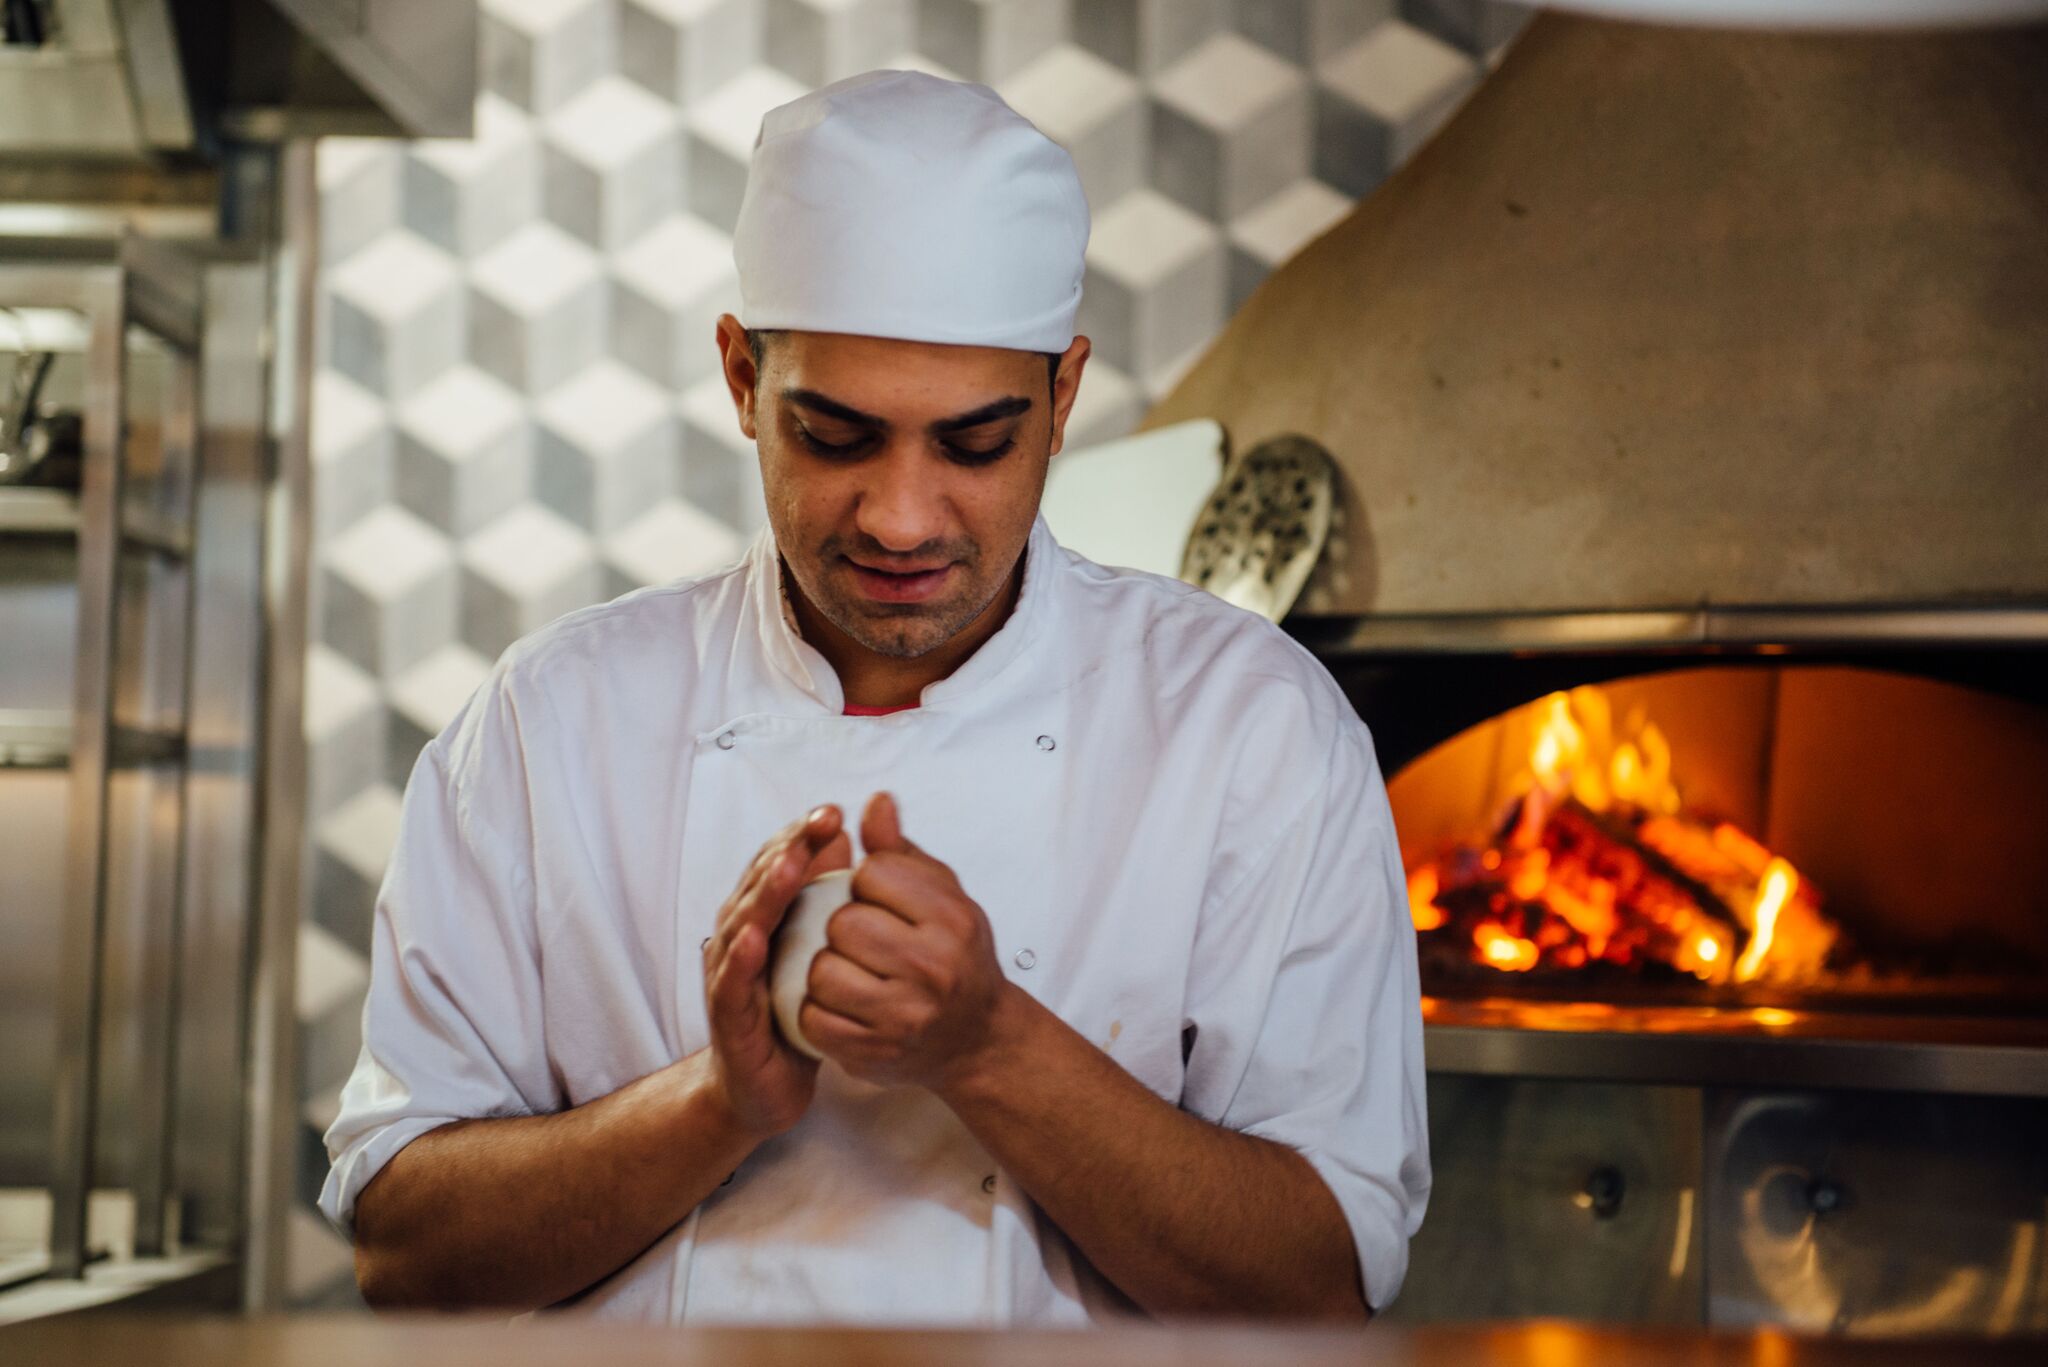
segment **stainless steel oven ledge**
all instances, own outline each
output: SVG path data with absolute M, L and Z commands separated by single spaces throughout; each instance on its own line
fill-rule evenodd
M 2048 1097 L 2048 1021 L 2014 1020 L 1683 1007 L 1608 1007 L 1593 1003 L 1540 1003 L 1518 1000 L 1425 998 L 1425 1057 L 1432 1073 L 1629 1083 Z
M 2048 604 L 2000 604 L 1808 609 L 1793 607 L 1706 607 L 1652 610 L 1327 617 L 1296 617 L 1287 622 L 1290 631 L 1326 659 L 1388 654 L 1588 653 L 1722 647 L 1764 651 L 1782 648 L 2038 645 L 2048 641 Z

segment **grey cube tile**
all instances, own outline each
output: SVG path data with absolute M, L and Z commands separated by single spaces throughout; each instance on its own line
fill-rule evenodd
M 679 205 L 684 181 L 683 142 L 674 106 L 621 77 L 601 78 L 545 120 L 544 200 L 549 219 L 594 248 L 611 251 L 642 234 Z
M 537 505 L 527 504 L 509 513 L 465 542 L 462 548 L 462 640 L 477 652 L 494 659 L 516 640 L 561 615 L 599 599 L 603 580 L 591 540 L 573 525 Z
M 1239 35 L 1226 32 L 1212 37 L 1159 75 L 1153 83 L 1153 186 L 1188 207 L 1216 221 L 1235 217 L 1308 173 L 1310 162 L 1310 98 L 1303 70 Z
M 458 269 L 450 256 L 411 232 L 392 229 L 336 267 L 328 276 L 328 362 L 366 389 L 389 399 L 404 398 L 461 358 L 466 305 Z
M 624 0 L 620 14 L 620 73 L 676 105 L 685 106 L 706 95 L 762 59 L 763 0 Z
M 539 212 L 540 200 L 540 148 L 529 117 L 497 95 L 486 93 L 477 101 L 474 137 L 467 139 L 428 139 L 415 142 L 405 160 L 404 220 L 412 232 L 465 259 L 490 249 Z
M 1306 67 L 1356 41 L 1377 24 L 1396 15 L 1396 0 L 1233 0 L 1230 17 L 1236 30 L 1285 59 Z
M 492 662 L 459 643 L 452 643 L 433 652 L 390 683 L 385 691 L 389 704 L 388 738 L 384 753 L 385 781 L 402 790 L 424 746 L 447 726 L 487 678 Z
M 328 646 L 316 642 L 309 647 L 305 661 L 303 726 L 309 778 L 306 796 L 308 822 L 316 822 L 380 777 L 377 757 L 383 750 L 387 719 L 375 680 Z
M 316 540 L 325 542 L 392 498 L 394 437 L 385 403 L 334 369 L 322 369 L 314 377 L 310 417 L 310 451 L 313 477 L 312 503 Z
M 1090 336 L 1096 350 L 1115 367 L 1140 376 L 1168 364 L 1211 336 L 1223 321 L 1226 292 L 1226 257 L 1221 235 L 1213 225 L 1154 191 L 1138 189 L 1097 216 L 1087 256 L 1088 269 L 1081 306 L 1080 330 Z
M 1069 6 L 1066 0 L 918 0 L 916 15 L 917 50 L 969 79 L 993 85 L 1018 71 L 1061 42 L 1066 37 Z
M 1478 63 L 1454 48 L 1397 19 L 1379 25 L 1362 40 L 1317 67 L 1314 174 L 1352 197 L 1365 195 L 1413 153 L 1443 123 L 1478 80 Z
M 745 540 L 734 528 L 693 505 L 678 499 L 666 499 L 651 507 L 602 542 L 601 554 L 607 578 L 606 592 L 612 596 L 643 586 L 706 574 L 736 562 L 745 551 Z
M 1079 450 L 1130 435 L 1142 418 L 1146 407 L 1144 394 L 1130 376 L 1091 354 L 1067 422 L 1063 451 Z
M 316 155 L 316 178 L 320 199 L 320 242 L 323 261 L 330 265 L 339 263 L 400 223 L 402 149 L 388 139 L 329 137 L 318 140 Z
M 397 493 L 400 504 L 438 529 L 458 539 L 497 518 L 529 495 L 533 435 L 521 396 L 479 369 L 461 364 L 409 399 L 399 410 Z
M 690 174 L 686 191 L 686 208 L 715 227 L 729 233 L 737 220 L 752 150 L 764 113 L 806 93 L 807 87 L 769 66 L 751 67 L 690 107 L 686 120 Z
M 1078 0 L 1073 9 L 1071 28 L 1073 39 L 1118 67 L 1142 77 L 1151 77 L 1224 28 L 1228 19 L 1228 0 Z
M 324 614 L 323 639 L 361 670 L 379 679 L 395 676 L 455 635 L 457 583 L 454 560 L 447 538 L 401 508 L 386 506 L 368 515 L 325 547 L 321 555 Z
M 884 64 L 890 57 L 913 46 L 913 0 L 766 0 L 764 48 L 769 65 L 814 88 Z
M 1231 222 L 1227 232 L 1230 254 L 1230 309 L 1234 312 L 1265 278 L 1314 239 L 1329 230 L 1348 214 L 1354 202 L 1333 188 L 1305 177 Z
M 681 471 L 678 487 L 680 496 L 708 515 L 750 537 L 766 522 L 757 447 L 739 428 L 733 403 L 721 372 L 695 383 L 681 398 L 677 406 L 681 424 Z
M 614 68 L 616 60 L 617 18 L 615 0 L 482 0 L 479 45 L 484 87 L 531 113 L 546 113 L 568 101 L 594 80 Z
M 680 392 L 720 367 L 715 328 L 720 314 L 740 312 L 740 299 L 730 237 L 690 214 L 673 215 L 613 258 L 611 329 L 613 355 L 671 391 Z
M 401 805 L 400 790 L 379 781 L 362 790 L 317 824 L 313 842 L 314 869 L 313 886 L 315 925 L 332 936 L 338 945 L 359 954 L 368 951 L 375 900 L 399 832 Z M 358 972 L 349 974 L 350 961 L 328 952 L 319 966 L 327 972 L 301 980 L 297 986 L 301 1019 L 315 1019 L 329 1008 L 318 999 L 357 996 L 353 1005 L 359 1009 L 362 986 L 360 960 L 353 965 Z
M 1533 7 L 1505 0 L 1400 0 L 1399 17 L 1472 56 L 1492 60 L 1520 31 L 1533 13 Z
M 1090 206 L 1099 211 L 1147 182 L 1149 105 L 1139 81 L 1075 44 L 1060 44 L 1035 60 L 997 87 L 1007 102 L 1071 154 Z
M 533 222 L 473 263 L 469 275 L 469 356 L 475 364 L 509 386 L 530 394 L 556 385 L 604 353 L 608 326 L 606 281 L 597 255 L 581 242 L 549 224 Z
M 535 490 L 549 509 L 600 537 L 620 528 L 671 492 L 676 471 L 677 431 L 672 406 L 665 391 L 616 362 L 602 359 L 544 397 L 536 407 L 539 419 Z

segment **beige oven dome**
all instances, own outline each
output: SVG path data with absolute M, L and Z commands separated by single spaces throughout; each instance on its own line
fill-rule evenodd
M 1273 275 L 1146 424 L 1216 417 L 1239 449 L 1276 432 L 1303 431 L 1327 445 L 1346 472 L 1344 531 L 1303 605 L 1307 612 L 1404 614 L 1730 605 L 1950 604 L 2048 599 L 2048 28 L 1895 34 L 1771 34 L 1668 28 L 1549 13 L 1534 20 L 1498 70 L 1431 144 L 1340 224 Z

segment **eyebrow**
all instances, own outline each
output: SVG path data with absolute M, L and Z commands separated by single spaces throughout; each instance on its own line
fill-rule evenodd
M 1008 396 L 988 403 L 967 412 L 930 423 L 927 428 L 934 436 L 955 433 L 1028 412 L 1035 402 L 1025 396 Z M 886 431 L 890 425 L 886 420 L 840 402 L 813 390 L 793 388 L 782 391 L 785 401 L 842 421 Z

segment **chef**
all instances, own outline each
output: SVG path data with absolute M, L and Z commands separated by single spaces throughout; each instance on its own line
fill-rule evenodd
M 415 766 L 376 914 L 362 1053 L 331 1130 L 323 1210 L 354 1238 L 363 1293 L 383 1306 L 549 1307 L 665 1322 L 1075 1326 L 1138 1314 L 1363 1318 L 1396 1295 L 1429 1187 L 1414 943 L 1383 780 L 1366 730 L 1318 663 L 1270 624 L 1177 582 L 1093 564 L 1059 547 L 1036 510 L 1090 351 L 1074 330 L 1089 221 L 1070 158 L 984 86 L 873 71 L 774 109 L 763 121 L 734 241 L 745 319 L 721 317 L 716 335 L 740 428 L 758 444 L 769 525 L 739 565 L 572 613 L 517 643 Z M 767 988 L 771 941 L 798 888 L 824 871 L 852 869 L 852 895 L 809 968 L 799 1028 L 825 1059 L 800 1054 L 776 1030 Z

